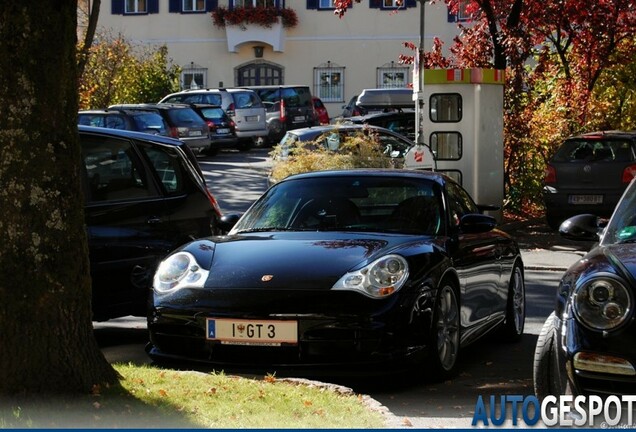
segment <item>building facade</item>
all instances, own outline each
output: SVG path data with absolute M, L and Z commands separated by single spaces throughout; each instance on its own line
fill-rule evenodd
M 275 84 L 302 84 L 310 86 L 314 95 L 322 99 L 332 117 L 338 116 L 347 102 L 364 88 L 407 87 L 412 82 L 412 66 L 399 64 L 399 54 L 413 55 L 413 51 L 403 46 L 406 41 L 419 46 L 422 3 L 417 0 L 404 0 L 400 6 L 395 0 L 364 0 L 353 5 L 342 19 L 334 15 L 333 0 L 102 0 L 99 21 L 100 30 L 122 35 L 132 43 L 153 46 L 167 45 L 172 62 L 182 67 L 181 88 L 204 88 Z M 457 17 L 450 14 L 443 1 L 433 4 L 425 3 L 423 36 L 426 49 L 430 49 L 434 37 L 439 37 L 447 50 L 457 33 Z M 279 19 L 268 27 L 257 24 L 266 18 L 257 17 L 247 24 L 233 25 L 221 18 L 232 11 L 235 18 L 246 7 L 293 11 L 297 24 L 286 28 Z M 215 24 L 215 12 L 217 24 L 220 19 L 225 25 Z

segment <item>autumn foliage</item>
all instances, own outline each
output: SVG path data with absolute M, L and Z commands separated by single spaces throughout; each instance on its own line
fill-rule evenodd
M 546 161 L 565 137 L 577 133 L 603 129 L 636 129 L 636 62 L 633 53 L 636 47 L 636 0 L 461 0 L 433 0 L 429 3 L 445 2 L 454 13 L 461 6 L 473 18 L 458 24 L 461 33 L 447 48 L 448 55 L 444 56 L 443 43 L 435 38 L 431 49 L 421 53 L 425 68 L 471 68 L 480 67 L 506 69 L 506 78 L 504 109 L 505 169 L 506 207 L 508 211 L 530 214 L 540 214 L 542 207 L 541 193 L 543 172 Z M 353 0 L 336 0 L 336 15 L 343 16 Z M 403 54 L 399 60 L 404 63 L 413 63 L 413 55 Z M 417 54 L 417 47 L 406 42 L 407 47 Z

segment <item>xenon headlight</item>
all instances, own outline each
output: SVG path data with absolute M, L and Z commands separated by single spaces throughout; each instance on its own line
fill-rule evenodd
M 357 291 L 371 298 L 384 298 L 398 291 L 404 284 L 408 277 L 408 265 L 406 260 L 402 256 L 393 254 L 381 258 L 373 262 L 359 270 L 347 273 L 336 282 L 332 289 L 337 290 L 346 290 Z
M 194 256 L 187 252 L 179 252 L 170 256 L 161 262 L 155 274 L 153 283 L 154 289 L 160 292 L 166 292 L 186 287 L 193 287 L 198 288 L 203 287 L 209 273 L 209 271 L 203 269 L 197 262 Z
M 599 274 L 583 283 L 575 289 L 573 303 L 575 315 L 583 325 L 593 330 L 602 331 L 610 331 L 618 328 L 630 318 L 633 308 L 630 293 L 620 279 L 610 274 Z

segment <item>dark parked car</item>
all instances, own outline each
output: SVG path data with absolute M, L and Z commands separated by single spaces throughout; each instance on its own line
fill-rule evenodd
M 194 239 L 218 233 L 217 223 L 220 217 L 218 204 L 208 189 L 195 157 L 187 146 L 175 139 L 135 132 L 79 126 L 79 134 L 82 151 L 82 175 L 85 198 L 85 219 L 88 235 L 93 296 L 92 301 L 94 320 L 104 320 L 129 315 L 146 316 L 152 277 L 159 262 L 175 248 Z
M 150 357 L 158 363 L 197 362 L 224 368 L 255 367 L 259 369 L 310 368 L 312 373 L 356 373 L 379 368 L 382 373 L 415 366 L 426 375 L 440 380 L 456 372 L 461 348 L 496 330 L 502 340 L 518 340 L 523 332 L 525 316 L 524 266 L 515 240 L 495 227 L 495 219 L 481 213 L 480 208 L 459 185 L 438 172 L 394 170 L 367 170 L 321 171 L 291 176 L 273 186 L 246 211 L 227 236 L 199 239 L 176 250 L 160 265 L 154 279 L 154 295 L 148 321 L 150 340 L 147 350 Z
M 169 126 L 160 114 L 154 111 L 123 110 L 113 110 L 105 109 L 103 110 L 87 110 L 79 111 L 78 116 L 78 124 L 81 125 L 136 131 L 147 133 L 169 136 L 170 134 Z
M 235 123 L 220 106 L 204 104 L 191 104 L 191 107 L 205 120 L 209 127 L 210 136 L 212 143 L 210 147 L 207 151 L 207 155 L 216 155 L 221 148 L 236 148 L 240 150 L 245 150 L 245 146 L 239 143 L 235 130 Z
M 402 135 L 413 141 L 415 140 L 415 128 L 416 120 L 415 113 L 413 110 L 395 111 L 369 114 L 348 118 L 347 121 L 358 124 L 367 124 L 385 128 Z
M 262 101 L 266 109 L 267 113 L 268 140 L 270 144 L 278 143 L 288 130 L 303 128 L 317 124 L 314 112 L 311 92 L 309 86 L 299 85 L 272 85 L 270 86 L 252 86 L 246 87 L 256 92 Z
M 201 153 L 210 149 L 211 143 L 208 125 L 189 105 L 183 104 L 160 103 L 158 104 L 131 104 L 113 105 L 108 108 L 110 110 L 118 110 L 130 112 L 152 112 L 159 113 L 169 126 L 169 136 L 183 141 L 194 153 Z
M 636 324 L 634 320 L 636 292 L 636 182 L 632 181 L 626 190 L 609 221 L 592 214 L 577 215 L 564 221 L 560 228 L 560 235 L 572 240 L 599 241 L 581 260 L 571 266 L 563 276 L 557 289 L 555 310 L 546 321 L 537 341 L 534 364 L 534 385 L 537 396 L 542 398 L 548 395 L 632 395 L 636 386 Z
M 636 175 L 636 132 L 607 131 L 589 133 L 569 138 L 564 141 L 547 165 L 543 191 L 547 223 L 554 229 L 558 229 L 563 220 L 576 214 L 589 213 L 604 217 L 609 217 L 628 184 Z

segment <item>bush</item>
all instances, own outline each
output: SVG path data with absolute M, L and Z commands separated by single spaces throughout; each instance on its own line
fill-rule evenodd
M 372 168 L 395 168 L 397 164 L 401 165 L 402 159 L 392 158 L 384 153 L 377 134 L 361 131 L 352 135 L 340 136 L 339 147 L 335 150 L 330 150 L 327 146 L 330 134 L 339 132 L 329 132 L 312 141 L 302 142 L 294 142 L 290 148 L 289 144 L 283 141 L 275 147 L 270 154 L 274 161 L 270 177 L 270 182 L 275 183 L 291 175 L 307 172 L 334 169 Z

